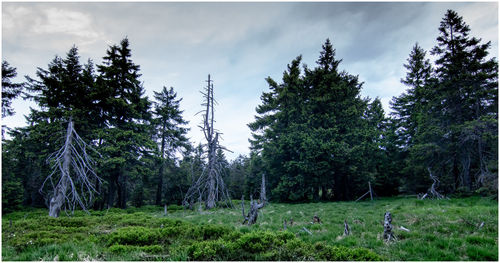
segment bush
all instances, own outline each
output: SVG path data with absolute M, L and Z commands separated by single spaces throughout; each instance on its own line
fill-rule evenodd
M 158 229 L 153 229 L 142 227 L 126 227 L 119 229 L 110 234 L 106 237 L 108 246 L 117 244 L 122 245 L 140 245 L 140 246 L 157 244 L 159 243 L 163 243 L 163 239 L 161 234 Z
M 233 260 L 234 255 L 229 254 L 233 251 L 234 244 L 231 242 L 226 242 L 221 239 L 216 240 L 211 240 L 207 241 L 197 242 L 188 247 L 187 251 L 188 253 L 189 260 L 202 261 L 229 260 Z

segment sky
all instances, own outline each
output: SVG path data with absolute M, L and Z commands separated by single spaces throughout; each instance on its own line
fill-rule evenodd
M 110 45 L 118 44 L 125 36 L 129 39 L 133 62 L 140 65 L 141 80 L 149 98 L 164 87 L 173 87 L 181 99 L 184 120 L 188 120 L 190 129 L 188 136 L 195 145 L 204 141 L 199 126 L 203 116 L 195 114 L 202 109 L 202 91 L 209 73 L 214 81 L 214 93 L 218 104 L 215 110 L 215 128 L 223 133 L 221 144 L 232 151 L 225 154 L 230 161 L 241 154 L 248 155 L 251 132 L 247 124 L 253 121 L 262 92 L 267 92 L 269 88 L 265 80 L 268 76 L 280 83 L 288 63 L 301 54 L 303 63 L 313 68 L 326 38 L 330 39 L 336 51 L 336 59 L 343 59 L 339 67 L 352 75 L 358 75 L 363 84 L 361 93 L 363 97 L 380 98 L 387 114 L 390 110 L 389 101 L 407 88 L 399 81 L 406 73 L 404 66 L 412 47 L 417 43 L 428 52 L 436 43 L 439 24 L 448 8 L 456 11 L 471 28 L 471 36 L 481 38 L 483 43 L 491 41 L 490 57 L 498 57 L 498 2 L 329 2 L 304 3 L 298 2 L 209 3 L 139 2 L 88 2 L 84 3 L 60 2 L 2 2 L 2 59 L 17 69 L 18 76 L 14 81 L 23 82 L 25 74 L 35 78 L 37 67 L 46 69 L 48 64 L 56 55 L 64 57 L 73 45 L 78 47 L 82 64 L 91 59 L 96 64 L 101 64 L 106 51 Z M 1 121 L 10 128 L 26 125 L 25 117 L 36 104 L 18 99 L 12 103 L 16 114 Z

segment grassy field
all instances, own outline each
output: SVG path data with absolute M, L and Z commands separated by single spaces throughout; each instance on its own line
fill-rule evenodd
M 49 218 L 47 209 L 31 209 L 3 215 L 2 222 L 2 259 L 7 261 L 20 260 L 110 260 L 115 261 L 128 260 L 333 260 L 450 261 L 498 261 L 498 202 L 486 198 L 470 197 L 450 200 L 417 200 L 413 198 L 382 198 L 375 201 L 298 204 L 287 204 L 271 203 L 261 210 L 257 223 L 252 226 L 241 225 L 242 219 L 240 203 L 235 201 L 236 209 L 220 209 L 200 212 L 185 210 L 176 206 L 171 206 L 168 215 L 164 216 L 162 207 L 147 206 L 139 209 L 131 208 L 126 210 L 112 209 L 108 211 L 91 211 L 91 216 L 79 211 L 70 217 L 64 214 L 58 219 Z M 386 211 L 391 211 L 397 241 L 388 243 L 382 240 L 383 227 L 381 222 Z M 344 220 L 348 222 L 351 229 L 351 236 L 343 236 Z M 283 221 L 292 219 L 295 223 L 283 232 Z M 314 215 L 321 217 L 322 224 L 310 224 Z M 399 230 L 400 225 L 411 231 Z M 303 227 L 309 230 L 313 235 L 303 231 Z

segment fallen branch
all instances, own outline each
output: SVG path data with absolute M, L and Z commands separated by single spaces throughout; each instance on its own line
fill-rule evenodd
M 313 235 L 312 232 L 307 229 L 308 228 L 303 227 L 302 230 L 303 230 L 308 233 L 308 234 Z
M 409 232 L 411 231 L 403 226 L 400 226 L 399 229 L 407 232 Z

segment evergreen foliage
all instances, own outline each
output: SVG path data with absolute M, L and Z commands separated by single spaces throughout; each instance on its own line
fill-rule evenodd
M 416 43 L 411 49 L 407 61 L 402 63 L 407 72 L 400 81 L 406 90 L 390 102 L 393 112 L 385 114 L 379 98 L 363 98 L 360 94 L 363 85 L 356 76 L 340 69 L 342 61 L 328 38 L 323 45 L 313 68 L 302 64 L 302 55 L 290 62 L 279 81 L 267 77 L 268 90 L 261 94 L 261 103 L 256 108 L 255 120 L 248 125 L 252 132 L 250 154 L 228 161 L 221 150 L 214 154 L 220 172 L 231 196 L 259 197 L 262 174 L 266 176 L 266 187 L 269 201 L 301 202 L 335 200 L 354 200 L 368 191 L 368 182 L 378 196 L 426 193 L 433 183 L 430 173 L 441 182 L 436 190 L 445 195 L 459 194 L 468 195 L 475 194 L 498 196 L 498 62 L 489 55 L 491 43 L 472 36 L 470 28 L 456 12 L 448 10 L 441 21 L 435 47 L 427 52 Z M 79 135 L 102 156 L 91 156 L 98 162 L 94 170 L 105 181 L 98 186 L 99 195 L 92 207 L 96 210 L 119 207 L 151 205 L 180 205 L 190 187 L 207 166 L 202 144 L 195 147 L 187 138 L 188 130 L 180 108 L 181 100 L 173 88 L 163 88 L 155 92 L 152 102 L 145 94 L 145 87 L 141 81 L 140 66 L 133 62 L 129 40 L 125 38 L 119 44 L 109 46 L 100 64 L 95 65 L 91 59 L 82 64 L 77 46 L 72 46 L 64 57 L 55 56 L 45 68 L 37 68 L 36 77 L 26 77 L 26 83 L 13 83 L 17 69 L 2 61 L 2 117 L 13 115 L 11 101 L 22 93 L 24 99 L 33 100 L 37 105 L 26 118 L 26 126 L 8 131 L 8 138 L 2 137 L 2 194 L 3 212 L 10 212 L 24 206 L 44 207 L 48 204 L 38 191 L 44 179 L 51 172 L 47 159 L 61 145 L 67 122 L 71 118 Z
M 17 76 L 16 68 L 10 66 L 10 65 L 7 61 L 3 60 L 2 63 L 2 118 L 13 115 L 14 111 L 11 106 L 12 100 L 19 96 L 21 94 L 23 87 L 23 83 L 13 83 L 11 79 Z
M 348 200 L 363 192 L 368 182 L 373 179 L 375 164 L 366 162 L 363 158 L 380 150 L 377 144 L 381 138 L 376 134 L 384 118 L 379 99 L 369 105 L 369 100 L 360 98 L 361 85 L 357 77 L 337 69 L 341 61 L 335 58 L 335 51 L 328 39 L 323 46 L 316 68 L 308 69 L 305 65 L 303 75 L 300 69 L 301 57 L 297 57 L 283 74 L 283 83 L 279 84 L 268 77 L 268 81 L 271 91 L 262 95 L 262 103 L 257 109 L 256 121 L 248 125 L 253 131 L 252 147 L 261 155 L 265 165 L 264 170 L 271 185 L 273 198 L 283 201 L 338 200 Z
M 166 164 L 170 160 L 175 160 L 175 153 L 179 148 L 188 149 L 190 146 L 186 137 L 188 129 L 189 128 L 181 127 L 189 123 L 182 118 L 182 112 L 179 107 L 181 99 L 176 100 L 177 95 L 171 86 L 170 90 L 164 87 L 161 92 L 154 92 L 154 96 L 156 100 L 155 105 L 154 116 L 152 122 L 155 128 L 154 137 L 159 146 L 159 154 L 160 160 L 158 176 L 157 180 L 158 186 L 156 193 L 155 205 L 160 205 L 161 203 L 163 186 L 163 178 Z
M 498 146 L 496 141 L 498 130 L 498 66 L 495 59 L 487 59 L 490 43 L 480 44 L 480 39 L 469 36 L 470 28 L 456 12 L 448 10 L 440 24 L 437 44 L 430 53 L 438 57 L 433 68 L 425 57 L 425 52 L 416 44 L 405 67 L 409 70 L 406 77 L 402 82 L 409 87 L 408 91 L 393 100 L 392 105 L 395 112 L 395 117 L 401 150 L 406 157 L 403 163 L 404 167 L 406 191 L 421 192 L 430 185 L 428 174 L 430 170 L 440 178 L 442 190 L 448 193 L 457 191 L 468 192 L 482 188 L 492 193 L 497 192 L 497 168 Z

